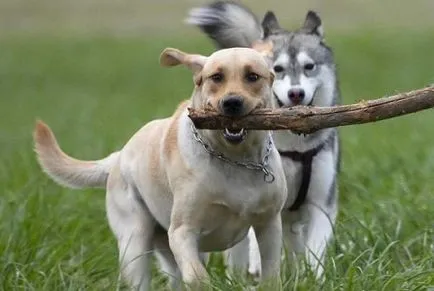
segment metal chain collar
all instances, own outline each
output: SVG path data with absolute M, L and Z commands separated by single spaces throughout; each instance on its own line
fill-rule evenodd
M 264 173 L 264 181 L 268 183 L 272 183 L 275 179 L 275 177 L 271 170 L 268 169 L 269 159 L 273 146 L 272 138 L 270 133 L 266 145 L 266 149 L 265 154 L 260 163 L 247 161 L 248 162 L 243 162 L 232 160 L 227 157 L 221 153 L 215 150 L 208 144 L 202 139 L 199 133 L 192 123 L 191 127 L 194 138 L 198 142 L 203 146 L 204 150 L 212 156 L 217 158 L 227 163 L 238 166 L 246 168 L 250 170 L 255 170 L 260 171 Z

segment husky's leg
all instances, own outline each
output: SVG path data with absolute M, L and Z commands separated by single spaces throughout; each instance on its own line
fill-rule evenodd
M 261 259 L 258 242 L 256 238 L 256 236 L 252 228 L 249 231 L 248 235 L 249 243 L 249 266 L 248 270 L 249 274 L 253 276 L 256 279 L 261 277 Z
M 110 226 L 118 241 L 120 267 L 122 276 L 132 289 L 144 291 L 150 289 L 151 271 L 149 261 L 152 251 L 152 241 L 155 223 L 148 210 L 136 201 L 136 196 L 135 189 L 129 185 L 122 179 L 120 174 L 116 173 L 116 168 L 112 172 L 107 185 L 107 198 L 106 202 L 108 219 Z
M 333 237 L 333 228 L 335 223 L 337 210 L 336 187 L 336 161 L 333 150 L 329 150 L 318 153 L 313 162 L 312 169 L 311 183 L 308 194 L 308 200 L 304 206 L 307 212 L 308 220 L 306 235 L 305 246 L 306 258 L 311 268 L 315 273 L 318 278 L 322 277 L 324 270 L 324 257 L 328 241 Z
M 247 235 L 244 239 L 234 246 L 226 251 L 225 252 L 225 259 L 227 264 L 229 268 L 233 271 L 241 272 L 241 274 L 247 274 L 247 272 L 254 277 L 260 277 L 261 269 L 261 264 L 259 248 L 253 228 L 250 228 Z
M 229 268 L 233 272 L 241 272 L 239 273 L 244 274 L 247 272 L 249 263 L 249 239 L 248 234 L 246 237 L 230 249 L 226 250 L 224 254 L 225 256 L 226 263 Z M 252 229 L 250 227 L 249 234 Z
M 283 252 L 282 256 L 285 262 L 289 264 L 289 266 L 293 267 L 298 266 L 297 254 L 304 253 L 305 247 L 305 242 L 304 225 L 301 217 L 300 216 L 302 213 L 303 208 L 296 212 L 291 212 L 287 209 L 282 210 L 282 218 L 283 246 Z
M 315 205 L 307 205 L 310 218 L 307 230 L 306 249 L 306 258 L 309 265 L 312 271 L 315 272 L 316 277 L 319 279 L 321 278 L 324 272 L 324 258 L 327 245 L 328 241 L 332 238 L 333 234 L 333 230 L 334 220 L 335 215 L 332 215 L 319 208 Z

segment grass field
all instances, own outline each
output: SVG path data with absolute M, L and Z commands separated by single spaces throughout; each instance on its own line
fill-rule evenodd
M 0 290 L 115 290 L 118 273 L 116 243 L 106 223 L 103 190 L 77 191 L 61 188 L 46 177 L 36 163 L 32 149 L 31 132 L 36 118 L 41 118 L 53 128 L 66 152 L 82 159 L 102 157 L 121 147 L 140 126 L 149 120 L 171 114 L 179 101 L 188 97 L 192 87 L 191 74 L 185 69 L 163 69 L 158 66 L 158 55 L 164 47 L 171 46 L 194 52 L 212 52 L 212 45 L 203 38 L 159 37 L 59 37 L 39 35 L 35 36 L 6 36 L 0 39 L 0 183 L 0 270 Z M 425 290 L 434 285 L 434 117 L 432 110 L 416 114 L 374 124 L 346 127 L 341 130 L 343 142 L 343 165 L 340 183 L 340 208 L 335 241 L 331 244 L 327 262 L 327 279 L 323 288 L 318 287 L 312 277 L 297 273 L 291 266 L 284 264 L 282 270 L 283 290 Z M 334 48 L 338 64 L 344 103 L 373 98 L 395 92 L 417 88 L 434 82 L 434 30 L 427 30 L 412 34 L 400 33 L 363 32 L 328 35 L 328 41 Z M 216 290 L 244 290 L 245 283 L 224 280 L 221 262 L 215 258 L 208 266 L 215 279 Z M 156 274 L 154 282 L 155 290 L 160 290 L 164 279 Z

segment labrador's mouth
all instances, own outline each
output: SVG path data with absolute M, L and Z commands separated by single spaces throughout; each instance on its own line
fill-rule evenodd
M 245 128 L 238 130 L 225 128 L 223 132 L 223 135 L 227 142 L 234 144 L 238 144 L 242 142 L 245 138 L 247 134 L 247 130 L 243 129 Z

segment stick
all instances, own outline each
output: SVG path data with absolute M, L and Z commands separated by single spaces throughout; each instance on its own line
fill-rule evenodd
M 434 107 L 434 86 L 403 93 L 396 95 L 349 105 L 344 105 L 329 107 L 319 107 L 297 106 L 289 108 L 271 109 L 264 109 L 256 110 L 250 114 L 239 118 L 228 117 L 209 109 L 205 110 L 195 110 L 189 107 L 189 116 L 197 128 L 202 129 L 222 129 L 227 128 L 234 129 L 273 130 L 290 130 L 297 133 L 311 133 L 321 129 L 356 124 L 360 124 L 377 121 L 411 113 Z

